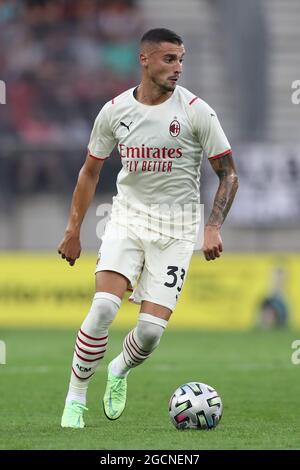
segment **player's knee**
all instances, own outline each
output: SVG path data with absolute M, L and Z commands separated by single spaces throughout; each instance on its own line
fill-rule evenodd
M 142 313 L 140 315 L 136 330 L 137 338 L 140 343 L 141 348 L 147 351 L 155 348 L 159 343 L 162 335 L 167 324 L 167 321 L 149 314 Z
M 121 299 L 115 295 L 104 292 L 97 292 L 94 297 L 89 314 L 93 315 L 96 322 L 101 326 L 109 326 L 115 317 L 117 313 L 121 303 Z

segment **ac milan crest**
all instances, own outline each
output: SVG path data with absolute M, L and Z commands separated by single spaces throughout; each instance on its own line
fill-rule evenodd
M 173 137 L 177 137 L 179 135 L 180 131 L 180 124 L 177 120 L 173 120 L 170 125 L 169 128 L 170 135 Z

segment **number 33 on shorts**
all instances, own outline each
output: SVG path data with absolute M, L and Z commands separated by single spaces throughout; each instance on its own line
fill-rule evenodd
M 180 268 L 177 266 L 168 265 L 170 266 L 167 266 L 167 275 L 171 277 L 169 281 L 164 283 L 165 286 L 169 288 L 176 288 L 176 300 L 178 300 L 178 297 L 182 289 L 183 283 L 184 283 L 184 279 L 186 272 L 184 268 Z

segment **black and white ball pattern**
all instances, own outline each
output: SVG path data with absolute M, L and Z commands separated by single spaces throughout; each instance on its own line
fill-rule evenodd
M 191 382 L 182 385 L 175 391 L 170 400 L 169 405 L 169 411 L 171 420 L 177 429 L 211 429 L 216 427 L 222 417 L 223 407 L 221 399 L 219 395 L 215 389 L 209 385 L 197 382 Z

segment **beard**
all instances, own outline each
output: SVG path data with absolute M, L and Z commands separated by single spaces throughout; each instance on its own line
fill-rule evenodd
M 173 84 L 173 85 L 167 82 L 163 83 L 158 84 L 158 85 L 164 93 L 165 92 L 173 92 L 175 90 L 176 84 L 177 83 Z
M 155 76 L 152 79 L 156 86 L 160 88 L 163 93 L 172 92 L 174 91 L 176 87 L 176 83 L 173 84 L 173 85 L 167 81 L 163 82 L 158 81 Z
M 162 88 L 167 91 L 170 92 L 170 91 L 174 91 L 176 87 L 176 82 L 174 85 L 168 84 L 166 84 L 162 85 Z

